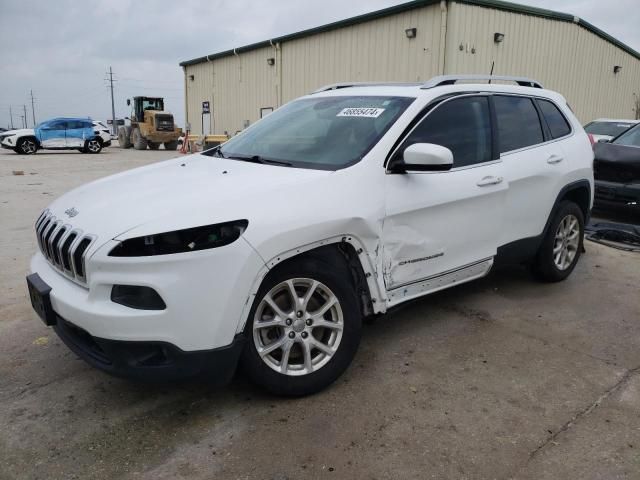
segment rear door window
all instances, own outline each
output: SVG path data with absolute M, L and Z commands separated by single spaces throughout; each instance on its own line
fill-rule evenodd
M 571 128 L 568 122 L 557 106 L 551 102 L 546 100 L 538 99 L 537 101 L 544 118 L 549 128 L 552 138 L 556 139 L 567 135 L 571 132 Z
M 502 96 L 498 95 L 493 97 L 498 127 L 500 153 L 505 153 L 545 142 L 539 116 L 531 98 L 515 96 Z

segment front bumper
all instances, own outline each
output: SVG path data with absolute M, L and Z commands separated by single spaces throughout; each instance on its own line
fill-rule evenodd
M 84 330 L 58 316 L 57 321 L 53 328 L 62 341 L 78 356 L 94 367 L 116 376 L 141 381 L 157 382 L 184 379 L 200 376 L 218 385 L 224 385 L 232 379 L 244 344 L 244 337 L 238 334 L 230 345 L 216 349 L 186 352 L 173 345 L 163 342 L 116 341 L 92 336 Z
M 611 206 L 626 206 L 640 208 L 640 183 L 629 183 L 629 184 L 599 180 L 595 180 L 595 206 L 602 206 L 606 207 Z
M 112 143 L 112 142 L 110 138 L 109 140 L 103 141 L 103 147 L 110 147 Z
M 185 352 L 209 350 L 230 345 L 244 326 L 243 312 L 251 300 L 251 289 L 259 272 L 264 268 L 264 262 L 242 237 L 235 242 L 220 248 L 180 254 L 145 257 L 109 257 L 108 252 L 119 242 L 109 241 L 88 258 L 86 265 L 88 284 L 84 286 L 74 282 L 52 267 L 39 251 L 31 260 L 31 272 L 36 273 L 51 288 L 50 300 L 53 311 L 62 318 L 93 336 L 102 339 L 129 342 L 160 342 L 170 344 Z M 144 310 L 127 307 L 111 300 L 113 285 L 138 285 L 154 289 L 164 301 L 166 308 L 162 310 Z

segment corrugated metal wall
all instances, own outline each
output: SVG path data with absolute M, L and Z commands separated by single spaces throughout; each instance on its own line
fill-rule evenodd
M 186 67 L 186 117 L 194 133 L 201 133 L 201 102 L 208 100 L 213 105 L 213 133 L 234 133 L 259 119 L 261 108 L 277 106 L 326 84 L 344 81 L 421 81 L 442 73 L 471 73 L 489 73 L 495 60 L 494 74 L 530 76 L 542 82 L 546 87 L 563 93 L 582 122 L 598 117 L 633 118 L 633 92 L 640 94 L 640 60 L 577 24 L 449 1 L 448 6 L 445 47 L 441 43 L 442 12 L 439 4 L 422 7 L 366 22 L 316 34 Z M 404 33 L 406 28 L 417 28 L 417 37 L 409 40 Z M 495 32 L 505 33 L 505 41 L 496 45 L 493 38 Z M 613 73 L 614 64 L 623 67 L 617 75 Z M 267 58 L 274 58 L 274 66 L 267 63 Z M 205 122 L 205 133 L 209 132 L 209 123 Z
M 345 81 L 424 81 L 437 74 L 440 50 L 440 7 L 436 5 L 409 11 L 344 28 L 286 42 L 282 45 L 283 77 L 283 101 L 287 101 L 310 92 L 323 85 Z M 409 28 L 417 28 L 417 38 L 408 39 L 404 31 Z
M 494 75 L 521 75 L 537 79 L 547 88 L 558 91 L 565 96 L 581 121 L 585 123 L 597 117 L 633 118 L 633 91 L 640 93 L 640 61 L 632 56 L 577 24 L 464 4 L 450 2 L 449 9 L 446 42 L 445 73 L 490 73 L 492 61 L 495 61 Z M 505 33 L 505 41 L 496 45 L 492 39 L 495 32 Z M 617 75 L 612 72 L 615 64 L 624 67 Z
M 277 57 L 275 48 L 267 47 L 236 55 L 216 59 L 212 61 L 187 67 L 186 76 L 186 103 L 187 113 L 185 117 L 190 124 L 193 133 L 202 134 L 202 101 L 209 101 L 213 118 L 205 116 L 204 132 L 209 133 L 222 133 L 226 131 L 230 134 L 243 129 L 246 121 L 255 122 L 260 117 L 260 107 L 277 107 L 277 65 L 271 66 L 267 63 L 267 59 Z M 194 75 L 194 81 L 190 80 L 189 75 Z

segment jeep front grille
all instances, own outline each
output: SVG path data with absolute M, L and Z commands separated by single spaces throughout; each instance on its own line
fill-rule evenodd
M 86 234 L 52 215 L 49 210 L 45 210 L 35 223 L 36 235 L 40 251 L 52 266 L 69 278 L 81 284 L 86 285 L 85 253 L 91 244 L 95 241 L 96 237 L 92 235 Z

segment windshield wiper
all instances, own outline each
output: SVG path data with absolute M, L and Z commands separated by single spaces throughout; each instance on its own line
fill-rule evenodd
M 284 161 L 269 159 L 262 157 L 258 155 L 249 155 L 233 154 L 228 157 L 224 157 L 227 158 L 234 159 L 253 163 L 275 165 L 292 166 L 292 163 Z
M 221 148 L 222 145 L 219 145 L 215 147 L 202 153 L 203 155 L 212 156 L 223 158 L 228 158 L 222 153 Z

